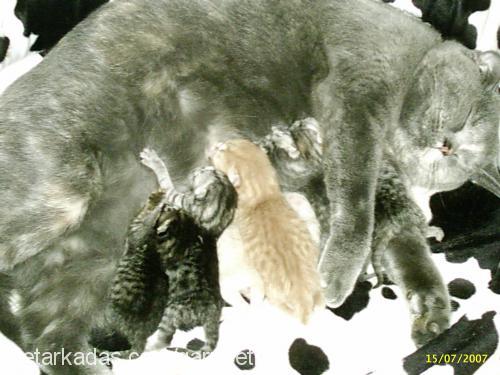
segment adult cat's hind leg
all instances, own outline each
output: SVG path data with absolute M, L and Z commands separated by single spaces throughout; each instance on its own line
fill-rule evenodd
M 400 236 L 390 242 L 386 252 L 387 267 L 391 277 L 402 290 L 407 299 L 412 317 L 412 338 L 417 346 L 422 346 L 449 327 L 450 319 L 450 305 L 448 292 L 440 274 L 432 259 L 429 247 L 421 234 L 407 232 L 404 236 Z
M 110 370 L 95 356 L 88 343 L 89 330 L 102 319 L 106 305 L 108 289 L 116 266 L 112 258 L 113 252 L 105 248 L 92 249 L 82 237 L 75 235 L 55 245 L 20 265 L 13 271 L 17 289 L 21 296 L 21 305 L 18 312 L 23 334 L 23 349 L 33 355 L 43 367 L 44 371 L 51 374 L 69 374 L 73 375 L 86 374 L 111 374 Z
M 11 278 L 6 274 L 0 273 L 0 332 L 13 342 L 21 346 L 20 337 L 20 328 L 17 319 L 13 313 L 12 313 L 10 304 L 11 300 L 12 285 Z

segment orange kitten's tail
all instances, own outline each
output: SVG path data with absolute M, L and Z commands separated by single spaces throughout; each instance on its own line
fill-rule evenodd
M 324 297 L 318 282 L 316 282 L 316 275 L 310 275 L 310 278 L 306 278 L 302 279 L 303 285 L 292 286 L 286 293 L 281 289 L 277 289 L 273 287 L 267 287 L 265 293 L 266 297 L 270 303 L 274 305 L 288 314 L 293 316 L 304 324 L 308 323 L 313 312 L 318 309 L 323 309 L 325 306 L 325 302 Z

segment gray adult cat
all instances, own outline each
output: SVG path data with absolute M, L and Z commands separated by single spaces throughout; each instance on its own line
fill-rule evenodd
M 463 124 L 470 112 L 479 117 L 484 125 L 495 124 L 490 139 L 497 141 L 498 105 L 491 87 L 498 81 L 498 62 L 487 55 L 467 50 L 455 42 L 443 42 L 437 32 L 416 19 L 380 2 L 368 0 L 211 0 L 122 0 L 105 5 L 67 35 L 39 66 L 16 82 L 0 99 L 0 265 L 10 275 L 23 298 L 20 315 L 24 350 L 79 352 L 87 350 L 86 337 L 90 328 L 103 323 L 102 312 L 128 225 L 156 183 L 140 165 L 136 156 L 146 145 L 154 148 L 168 164 L 176 183 L 182 182 L 188 172 L 205 161 L 205 151 L 215 144 L 237 135 L 255 139 L 267 133 L 272 124 L 286 124 L 310 115 L 324 125 L 324 174 L 332 221 L 320 264 L 328 304 L 338 306 L 351 291 L 369 251 L 373 227 L 374 193 L 384 139 L 392 139 L 395 129 L 417 133 L 425 123 L 417 110 L 419 103 L 434 97 L 451 113 L 438 122 L 457 126 Z M 65 367 L 58 362 L 46 369 L 54 373 L 93 374 L 110 372 L 102 365 Z M 435 77 L 435 85 L 421 85 L 422 77 Z
M 398 284 L 407 300 L 412 320 L 412 338 L 417 345 L 423 345 L 449 327 L 450 305 L 448 292 L 439 271 L 430 256 L 431 252 L 426 239 L 428 228 L 423 212 L 411 198 L 407 187 L 409 178 L 399 169 L 399 163 L 385 152 L 377 181 L 375 199 L 375 220 L 372 243 L 372 252 L 366 261 L 367 265 L 371 263 L 378 279 L 377 286 L 381 284 L 387 275 Z M 276 168 L 281 172 L 282 178 L 281 183 L 287 188 L 293 191 L 300 191 L 310 196 L 314 191 L 306 179 L 316 185 L 316 176 L 323 173 L 321 166 L 322 153 L 321 148 L 322 143 L 319 125 L 312 117 L 296 122 L 290 127 L 273 127 L 272 131 L 262 144 Z M 328 215 L 320 207 L 314 206 L 321 221 Z

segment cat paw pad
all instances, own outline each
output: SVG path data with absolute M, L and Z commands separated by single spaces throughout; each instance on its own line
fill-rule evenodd
M 140 154 L 140 160 L 142 164 L 151 169 L 154 170 L 162 163 L 161 159 L 153 149 L 145 148 Z
M 450 310 L 447 298 L 437 295 L 431 293 L 426 295 L 424 293 L 411 295 L 409 299 L 410 309 L 413 317 L 412 330 L 412 339 L 418 347 L 425 345 L 428 342 L 436 337 L 449 327 L 450 317 Z

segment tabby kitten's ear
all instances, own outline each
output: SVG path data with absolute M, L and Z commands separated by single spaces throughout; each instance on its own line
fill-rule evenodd
M 235 189 L 239 188 L 241 182 L 239 173 L 238 172 L 235 167 L 231 167 L 228 171 L 227 175 L 229 180 L 234 187 Z
M 480 52 L 478 58 L 479 67 L 484 84 L 487 86 L 487 89 L 498 91 L 500 83 L 500 53 L 496 51 L 487 51 L 485 52 Z
M 199 187 L 201 188 L 196 188 L 194 191 L 194 195 L 196 199 L 202 199 L 206 197 L 208 190 L 208 188 L 206 187 Z

